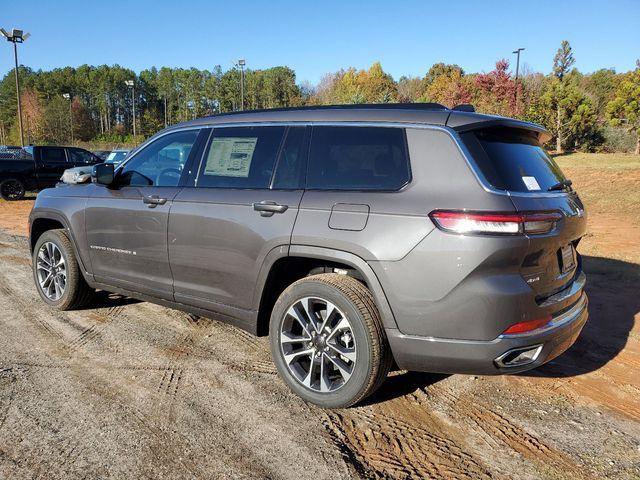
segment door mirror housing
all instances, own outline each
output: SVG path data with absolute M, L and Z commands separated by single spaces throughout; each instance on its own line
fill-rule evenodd
M 101 185 L 110 186 L 114 181 L 114 165 L 106 163 L 101 163 L 93 166 L 92 175 L 92 182 Z

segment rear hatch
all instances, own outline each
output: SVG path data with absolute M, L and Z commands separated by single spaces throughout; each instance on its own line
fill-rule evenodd
M 509 195 L 517 211 L 530 213 L 557 212 L 563 214 L 549 233 L 530 235 L 529 249 L 523 259 L 521 271 L 523 277 L 535 292 L 537 301 L 542 304 L 550 297 L 570 286 L 581 272 L 580 259 L 575 249 L 586 230 L 586 221 L 583 204 L 558 166 L 541 145 L 538 132 L 525 129 L 508 127 L 492 127 L 464 132 L 461 136 L 486 183 L 499 192 Z

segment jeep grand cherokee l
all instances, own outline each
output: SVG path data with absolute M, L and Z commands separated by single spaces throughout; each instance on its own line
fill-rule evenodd
M 446 373 L 495 374 L 520 372 L 541 365 L 563 352 L 575 341 L 587 319 L 585 280 L 576 248 L 585 231 L 584 207 L 574 189 L 540 144 L 549 139 L 546 130 L 534 124 L 429 104 L 312 107 L 222 114 L 173 126 L 152 137 L 117 168 L 104 164 L 94 167 L 93 183 L 45 190 L 39 194 L 30 219 L 34 278 L 45 303 L 63 310 L 85 305 L 94 289 L 111 291 L 229 322 L 257 335 L 269 335 L 273 361 L 286 384 L 303 399 L 325 407 L 344 407 L 361 401 L 381 384 L 394 363 L 401 369 Z

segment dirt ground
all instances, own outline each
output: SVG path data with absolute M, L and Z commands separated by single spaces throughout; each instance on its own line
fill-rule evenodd
M 41 478 L 376 478 L 576 478 L 640 478 L 640 216 L 606 196 L 633 195 L 640 184 L 631 184 L 632 193 L 617 191 L 619 170 L 567 160 L 560 162 L 584 197 L 589 213 L 589 232 L 580 245 L 588 278 L 591 317 L 577 343 L 568 352 L 546 366 L 523 375 L 499 377 L 450 376 L 394 372 L 376 395 L 357 408 L 326 412 L 301 401 L 279 381 L 269 357 L 267 341 L 213 320 L 200 318 L 118 296 L 101 294 L 88 310 L 60 313 L 45 307 L 33 287 L 26 237 L 26 220 L 33 201 L 0 202 L 0 470 L 0 479 Z M 640 175 L 640 165 L 630 168 L 631 175 Z

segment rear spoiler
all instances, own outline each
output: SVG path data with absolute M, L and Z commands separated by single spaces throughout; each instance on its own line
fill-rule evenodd
M 505 117 L 472 114 L 467 116 L 463 112 L 458 113 L 455 115 L 450 115 L 445 124 L 460 133 L 480 129 L 494 127 L 504 127 L 525 130 L 536 133 L 540 142 L 545 143 L 553 137 L 543 126 L 533 123 Z

